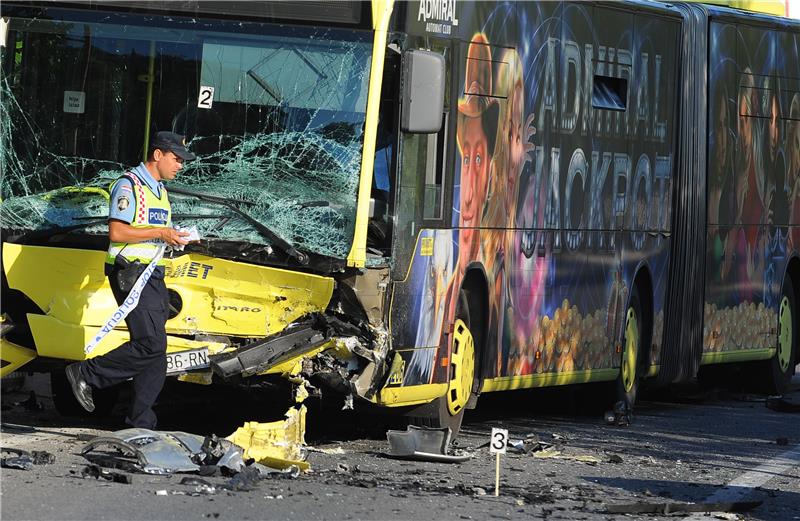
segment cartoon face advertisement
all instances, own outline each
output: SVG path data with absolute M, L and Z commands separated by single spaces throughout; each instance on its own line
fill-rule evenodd
M 717 58 L 709 64 L 708 223 L 704 351 L 714 352 L 773 347 L 786 262 L 800 247 L 800 233 L 794 224 L 800 220 L 800 61 L 800 36 L 786 30 L 752 27 L 720 21 L 711 23 L 709 38 L 710 53 Z
M 470 326 L 483 349 L 480 360 L 484 377 L 501 379 L 540 374 L 585 374 L 619 367 L 625 317 L 637 274 L 645 272 L 653 305 L 648 365 L 658 365 L 662 341 L 674 205 L 680 70 L 681 27 L 679 19 L 582 3 L 521 2 L 517 3 L 456 3 L 453 17 L 459 21 L 450 31 L 459 61 L 452 79 L 458 84 L 458 99 L 452 103 L 456 146 L 451 230 L 422 230 L 408 283 L 408 300 L 400 326 L 400 344 L 409 346 L 404 384 L 447 382 L 448 330 L 459 308 L 459 291 L 471 269 L 478 268 L 487 281 L 485 321 Z M 715 59 L 709 65 L 709 94 L 708 121 L 708 174 L 704 351 L 765 348 L 772 337 L 765 333 L 773 325 L 786 256 L 798 241 L 787 226 L 792 219 L 800 158 L 798 116 L 791 117 L 800 95 L 788 93 L 787 71 L 799 70 L 796 36 L 712 22 L 708 44 Z M 763 326 L 723 335 L 721 331 L 737 320 L 741 326 L 757 323 Z
M 480 269 L 488 308 L 479 313 L 487 319 L 469 326 L 483 350 L 479 356 L 483 374 L 491 379 L 531 375 L 588 373 L 619 367 L 619 347 L 634 274 L 645 264 L 650 275 L 654 306 L 651 363 L 657 363 L 663 320 L 663 296 L 666 284 L 675 144 L 675 78 L 679 23 L 580 3 L 568 4 L 544 2 L 454 3 L 450 45 L 459 47 L 452 80 L 458 84 L 458 96 L 449 107 L 455 122 L 455 161 L 450 229 L 421 229 L 407 284 L 394 297 L 393 327 L 405 364 L 403 385 L 448 381 L 449 329 L 462 305 L 459 293 L 471 269 Z M 428 29 L 436 11 L 422 1 L 418 10 L 410 3 L 408 16 L 427 37 L 444 35 Z

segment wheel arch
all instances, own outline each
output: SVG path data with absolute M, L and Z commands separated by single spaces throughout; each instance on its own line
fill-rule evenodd
M 641 306 L 643 327 L 642 328 L 642 348 L 645 353 L 638 353 L 641 357 L 641 367 L 646 370 L 651 364 L 653 336 L 653 332 L 655 320 L 654 305 L 654 294 L 651 270 L 644 261 L 637 266 L 633 280 L 632 287 L 637 289 Z
M 793 254 L 787 263 L 787 265 L 781 282 L 780 291 L 783 291 L 783 287 L 787 277 L 792 281 L 795 300 L 795 303 L 800 303 L 800 256 Z M 800 326 L 800 313 L 796 312 L 793 327 L 798 329 Z M 795 347 L 795 360 L 800 360 L 800 343 L 799 341 Z
M 487 358 L 489 354 L 486 344 L 488 335 L 487 330 L 489 319 L 489 284 L 485 269 L 482 264 L 475 262 L 467 267 L 461 287 L 467 294 L 469 307 L 470 323 L 470 330 L 473 336 L 476 355 L 475 361 L 477 365 L 475 373 L 479 382 L 475 393 L 479 392 L 487 370 L 491 366 Z

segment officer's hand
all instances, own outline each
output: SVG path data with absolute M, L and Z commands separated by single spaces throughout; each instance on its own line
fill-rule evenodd
M 171 228 L 161 228 L 161 234 L 160 238 L 165 242 L 170 245 L 176 246 L 181 245 L 186 245 L 189 241 L 185 239 L 191 234 L 186 231 L 181 231 Z

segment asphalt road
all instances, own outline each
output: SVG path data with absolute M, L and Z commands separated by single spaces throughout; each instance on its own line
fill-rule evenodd
M 131 475 L 131 485 L 80 477 L 87 461 L 78 453 L 89 437 L 119 429 L 124 406 L 118 406 L 113 417 L 102 422 L 63 418 L 54 411 L 45 376 L 36 374 L 22 391 L 2 394 L 2 446 L 30 450 L 44 450 L 56 455 L 54 464 L 34 466 L 32 470 L 2 469 L 0 476 L 0 515 L 3 520 L 184 519 L 508 519 L 672 519 L 677 515 L 607 514 L 608 505 L 759 501 L 763 504 L 744 514 L 693 514 L 690 519 L 800 520 L 800 415 L 773 411 L 765 407 L 764 396 L 686 386 L 665 397 L 648 397 L 638 404 L 633 424 L 626 427 L 606 426 L 601 412 L 582 405 L 595 389 L 530 391 L 484 396 L 466 419 L 457 447 L 475 453 L 467 463 L 455 464 L 404 461 L 386 458 L 385 424 L 374 417 L 349 411 L 325 412 L 310 408 L 307 441 L 312 448 L 342 450 L 343 455 L 310 451 L 311 471 L 293 479 L 262 479 L 249 491 L 193 496 L 194 486 L 178 484 L 183 476 Z M 158 410 L 162 429 L 226 435 L 247 420 L 267 420 L 269 395 L 263 392 L 219 391 L 176 382 L 163 393 Z M 492 427 L 508 428 L 512 439 L 537 440 L 553 447 L 546 451 L 507 454 L 501 458 L 500 497 L 494 497 L 495 457 L 484 447 Z M 30 399 L 30 386 L 35 389 L 38 408 L 20 403 Z M 800 381 L 796 378 L 790 398 L 800 401 Z M 226 481 L 226 477 L 205 478 L 216 486 Z

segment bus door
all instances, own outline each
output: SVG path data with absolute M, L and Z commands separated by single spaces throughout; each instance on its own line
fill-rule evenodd
M 393 279 L 405 280 L 412 260 L 424 238 L 425 247 L 421 251 L 424 256 L 433 256 L 429 249 L 430 239 L 436 242 L 434 235 L 441 235 L 442 241 L 452 243 L 452 237 L 445 239 L 444 233 L 433 230 L 451 228 L 451 217 L 453 182 L 453 159 L 455 152 L 454 126 L 455 118 L 451 112 L 452 86 L 453 47 L 449 41 L 429 38 L 416 38 L 416 42 L 408 47 L 430 50 L 444 56 L 446 69 L 444 102 L 441 130 L 436 134 L 414 134 L 401 132 L 399 137 L 398 172 L 398 191 L 396 201 L 395 217 L 396 227 L 392 254 L 394 260 Z M 425 229 L 424 237 L 419 234 Z M 443 256 L 447 253 L 444 247 Z

